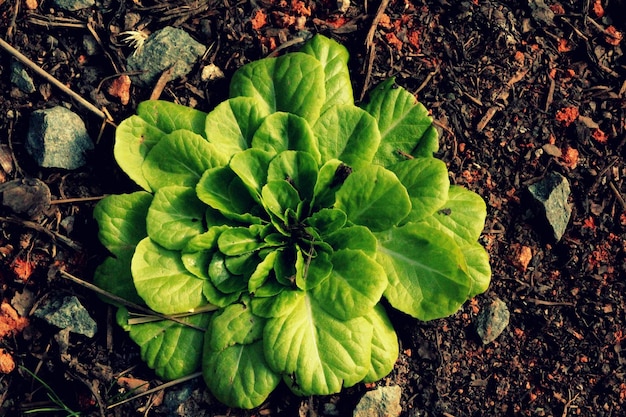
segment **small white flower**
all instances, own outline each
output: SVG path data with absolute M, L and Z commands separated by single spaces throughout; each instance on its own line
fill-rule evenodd
M 124 35 L 127 36 L 121 40 L 134 49 L 133 55 L 136 55 L 140 53 L 144 45 L 145 40 L 148 38 L 148 34 L 142 31 L 125 31 L 120 33 L 120 36 Z

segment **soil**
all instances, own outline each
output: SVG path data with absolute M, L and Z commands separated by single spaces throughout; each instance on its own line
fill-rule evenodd
M 167 82 L 159 97 L 208 111 L 226 97 L 229 77 L 241 65 L 288 47 L 305 33 L 322 33 L 348 46 L 356 99 L 360 99 L 377 83 L 392 76 L 430 109 L 440 133 L 439 157 L 449 165 L 451 180 L 480 194 L 488 204 L 488 216 L 481 242 L 490 254 L 493 273 L 491 288 L 448 318 L 425 323 L 393 313 L 402 348 L 395 370 L 377 385 L 399 385 L 402 389 L 402 416 L 626 416 L 626 203 L 625 162 L 626 61 L 623 55 L 624 1 L 595 0 L 456 1 L 436 0 L 355 2 L 343 13 L 334 1 L 132 1 L 103 0 L 93 7 L 73 12 L 60 11 L 51 1 L 0 1 L 0 36 L 69 88 L 111 116 L 108 124 L 45 80 L 33 74 L 37 91 L 26 95 L 10 83 L 10 53 L 0 50 L 0 182 L 38 178 L 50 188 L 52 201 L 33 218 L 0 207 L 0 292 L 2 324 L 12 330 L 0 340 L 0 364 L 8 354 L 17 365 L 13 371 L 0 374 L 0 416 L 20 416 L 30 412 L 54 415 L 125 416 L 297 416 L 350 415 L 362 394 L 374 386 L 359 385 L 327 397 L 299 398 L 280 387 L 259 410 L 244 411 L 222 407 L 206 392 L 200 379 L 162 389 L 116 406 L 134 393 L 117 382 L 120 377 L 159 388 L 160 383 L 140 359 L 138 349 L 114 323 L 114 311 L 93 292 L 57 273 L 62 269 L 88 282 L 103 256 L 91 212 L 98 197 L 134 190 L 111 156 L 115 124 L 132 114 L 138 104 L 154 91 L 132 85 L 127 105 L 108 91 L 133 49 L 121 40 L 120 33 L 127 30 L 155 31 L 168 25 L 182 28 L 210 49 L 186 79 Z M 68 105 L 83 117 L 97 145 L 86 167 L 72 171 L 39 168 L 24 150 L 30 112 L 60 104 Z M 531 211 L 526 188 L 553 171 L 563 174 L 571 184 L 572 217 L 560 241 L 552 241 Z M 93 338 L 63 332 L 28 313 L 38 305 L 56 295 L 77 295 L 100 328 Z M 476 316 L 498 297 L 507 305 L 511 315 L 508 327 L 495 341 L 484 346 L 475 331 Z M 226 78 L 203 82 L 200 69 L 211 62 L 223 70 Z M 52 406 L 51 392 L 67 410 L 42 412 Z M 83 39 L 94 41 L 99 53 L 88 56 Z

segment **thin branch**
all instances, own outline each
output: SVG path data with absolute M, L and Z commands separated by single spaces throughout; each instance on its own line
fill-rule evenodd
M 176 317 L 156 312 L 144 306 L 132 302 L 100 288 L 95 285 L 81 279 L 63 270 L 58 270 L 61 276 L 101 295 L 125 306 L 149 315 L 158 317 L 163 320 L 171 321 L 203 332 L 207 330 L 184 321 Z M 217 310 L 217 307 L 213 308 Z
M 50 230 L 46 228 L 35 222 L 12 217 L 0 217 L 0 221 L 8 222 L 26 227 L 45 234 L 54 240 L 58 241 L 64 244 L 74 250 L 78 251 L 82 250 L 82 246 L 69 238 L 58 233 Z
M 187 376 L 165 383 L 129 398 L 123 400 L 119 402 L 107 406 L 107 410 L 109 410 L 124 404 L 135 400 L 140 398 L 160 391 L 165 389 L 188 381 L 196 378 L 202 376 L 202 372 L 197 372 Z
M 50 201 L 51 206 L 52 205 L 63 204 L 76 203 L 85 202 L 98 201 L 106 197 L 107 196 L 97 196 L 93 197 L 84 197 L 70 198 L 54 200 Z
M 365 77 L 362 91 L 361 92 L 360 100 L 362 100 L 369 86 L 373 64 L 375 57 L 375 46 L 373 41 L 376 30 L 381 19 L 389 3 L 389 0 L 382 0 L 378 8 L 366 37 L 365 42 L 367 53 L 367 64 Z
M 0 39 L 0 47 L 13 56 L 25 65 L 52 84 L 74 99 L 85 108 L 103 119 L 107 119 L 105 113 L 76 93 L 70 89 L 57 79 L 40 67 L 1 38 Z

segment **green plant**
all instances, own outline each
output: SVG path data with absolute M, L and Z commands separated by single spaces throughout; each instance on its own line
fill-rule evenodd
M 30 375 L 35 380 L 40 383 L 45 390 L 48 398 L 55 406 L 46 406 L 24 410 L 22 414 L 55 413 L 59 413 L 64 412 L 66 417 L 79 417 L 83 413 L 73 410 L 67 406 L 59 396 L 46 382 L 26 367 L 20 366 L 20 369 Z
M 163 378 L 173 379 L 202 368 L 205 381 L 215 396 L 227 405 L 250 409 L 262 403 L 282 379 L 298 395 L 329 394 L 363 381 L 377 381 L 392 370 L 399 351 L 396 334 L 380 300 L 418 319 L 429 320 L 453 314 L 466 300 L 486 290 L 490 279 L 489 255 L 477 241 L 486 217 L 486 205 L 477 194 L 449 183 L 446 165 L 432 155 L 438 148 L 437 134 L 425 107 L 390 79 L 372 91 L 368 103 L 355 106 L 344 47 L 318 34 L 299 51 L 250 63 L 237 71 L 230 82 L 230 98 L 208 113 L 161 101 L 141 102 L 135 115 L 121 123 L 116 133 L 115 156 L 120 166 L 144 191 L 107 197 L 94 210 L 100 227 L 100 239 L 112 254 L 97 270 L 95 282 L 106 290 L 164 314 L 195 313 L 178 319 L 136 323 L 122 306 L 117 318 L 140 348 L 143 359 Z

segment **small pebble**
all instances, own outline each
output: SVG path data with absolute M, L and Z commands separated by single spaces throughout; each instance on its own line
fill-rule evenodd
M 402 390 L 400 386 L 388 386 L 386 387 L 379 387 L 375 390 L 369 391 L 363 396 L 357 405 L 353 413 L 353 417 L 399 417 L 403 409 L 400 404 Z
M 495 299 L 492 303 L 483 310 L 478 316 L 476 320 L 476 330 L 484 345 L 491 343 L 496 340 L 509 324 L 510 314 L 506 305 L 501 299 Z
M 29 75 L 23 65 L 17 61 L 13 60 L 11 63 L 11 83 L 23 92 L 29 94 L 35 92 L 36 90 L 32 77 Z
M 552 237 L 555 241 L 559 241 L 563 235 L 569 222 L 572 210 L 570 203 L 568 201 L 570 194 L 570 186 L 568 180 L 562 175 L 556 172 L 552 172 L 540 181 L 529 186 L 528 190 L 535 203 L 537 214 L 539 217 L 547 221 Z

